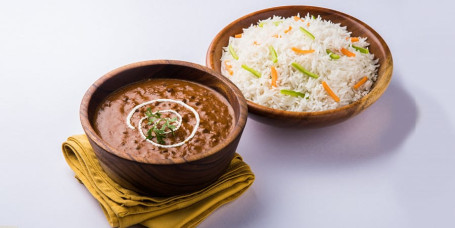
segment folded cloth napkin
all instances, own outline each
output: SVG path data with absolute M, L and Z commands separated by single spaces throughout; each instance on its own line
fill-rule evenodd
M 236 154 L 228 169 L 216 182 L 205 188 L 199 191 L 183 195 L 167 197 L 156 197 L 144 196 L 130 190 L 123 188 L 108 177 L 99 164 L 94 152 L 85 135 L 76 135 L 70 137 L 63 143 L 62 148 L 65 159 L 71 168 L 75 173 L 76 178 L 81 182 L 96 199 L 100 204 L 109 222 L 112 227 L 127 227 L 137 224 L 141 224 L 148 227 L 195 227 L 217 208 L 239 197 L 253 182 L 255 177 L 250 168 L 242 159 L 240 155 Z

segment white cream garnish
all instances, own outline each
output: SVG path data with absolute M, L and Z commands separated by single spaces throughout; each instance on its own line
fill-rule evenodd
M 136 110 L 144 106 L 157 102 L 167 102 L 176 103 L 184 107 L 189 110 L 195 115 L 196 123 L 190 135 L 183 141 L 175 144 L 167 145 L 160 144 L 148 139 L 142 130 L 142 122 L 148 117 L 143 117 L 138 121 L 138 125 L 139 131 L 142 137 L 148 142 L 158 147 L 165 148 L 169 148 L 176 147 L 180 146 L 184 144 L 192 138 L 193 138 L 199 126 L 200 120 L 199 116 L 196 110 L 190 106 L 181 101 L 170 99 L 157 99 L 142 103 L 134 107 L 130 112 L 127 117 L 126 122 L 127 126 L 131 129 L 136 129 L 131 123 L 131 119 Z M 175 114 L 177 117 L 177 123 L 176 127 L 174 131 L 181 127 L 182 121 L 182 116 L 174 110 L 159 110 L 158 113 L 165 113 L 167 112 Z M 164 132 L 167 134 L 171 133 L 171 131 Z M 158 120 L 152 124 L 156 125 Z

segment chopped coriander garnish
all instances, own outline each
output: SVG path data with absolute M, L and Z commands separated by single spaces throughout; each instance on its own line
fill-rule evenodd
M 153 138 L 157 138 L 156 139 L 159 144 L 163 144 L 165 143 L 164 139 L 169 132 L 165 132 L 168 130 L 172 131 L 171 132 L 173 136 L 174 135 L 174 131 L 176 128 L 176 126 L 171 124 L 177 121 L 177 118 L 170 118 L 166 117 L 164 118 L 162 117 L 160 112 L 152 112 L 151 108 L 147 108 L 145 115 L 147 116 L 148 124 L 153 126 L 147 131 L 147 134 L 146 139 L 152 140 Z M 159 127 L 159 124 L 161 124 L 161 127 Z

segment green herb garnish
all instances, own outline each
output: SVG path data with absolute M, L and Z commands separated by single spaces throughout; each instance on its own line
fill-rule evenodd
M 165 143 L 164 138 L 166 138 L 169 130 L 174 136 L 174 131 L 176 128 L 176 126 L 171 124 L 176 122 L 178 118 L 163 118 L 159 112 L 152 112 L 151 108 L 147 108 L 146 112 L 145 113 L 146 116 L 148 121 L 148 125 L 152 125 L 150 129 L 147 131 L 147 135 L 146 138 L 150 140 L 154 138 L 157 138 L 156 139 L 159 144 L 163 144 Z
M 146 117 L 147 115 L 148 125 L 154 124 L 153 123 L 157 120 L 161 118 L 161 113 L 157 112 L 153 113 L 151 109 L 152 108 L 147 108 L 146 112 L 145 113 Z

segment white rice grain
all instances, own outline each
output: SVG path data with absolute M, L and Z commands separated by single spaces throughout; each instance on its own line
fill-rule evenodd
M 293 17 L 285 18 L 276 16 L 258 22 L 258 25 L 252 25 L 244 30 L 241 38 L 230 37 L 229 43 L 235 51 L 239 59 L 235 60 L 229 52 L 228 47 L 224 48 L 221 59 L 222 65 L 222 74 L 234 82 L 244 94 L 245 98 L 255 103 L 272 108 L 290 111 L 319 111 L 337 108 L 352 103 L 368 93 L 377 77 L 378 62 L 371 53 L 365 54 L 358 52 L 351 46 L 350 33 L 347 28 L 318 17 L 313 19 L 308 13 L 301 21 L 295 21 Z M 294 61 L 309 71 L 318 75 L 317 79 L 305 75 L 291 66 Z M 325 81 L 339 98 L 340 102 L 335 102 L 327 93 L 322 86 L 321 81 Z M 304 98 L 280 94 L 282 88 L 306 94 Z M 271 69 L 273 65 L 278 73 L 277 88 L 271 86 Z M 248 71 L 242 68 L 242 63 L 260 72 L 262 76 L 258 78 Z M 303 50 L 314 49 L 314 53 L 306 54 L 298 54 L 291 50 L 292 46 Z M 273 63 L 268 46 L 273 46 L 277 53 L 278 57 L 277 63 Z M 354 45 L 365 48 L 369 45 L 365 38 L 361 37 Z M 345 48 L 354 53 L 356 57 L 348 57 L 339 52 L 340 48 Z M 354 85 L 365 76 L 369 79 L 358 89 L 352 89 Z M 341 57 L 333 61 L 326 52 L 327 48 Z M 315 36 L 314 41 L 298 28 L 303 27 Z M 232 66 L 233 75 L 230 75 L 225 66 L 225 61 Z M 287 33 L 283 32 L 291 27 L 293 28 Z M 262 27 L 258 26 L 261 22 Z M 279 21 L 282 23 L 273 23 Z

